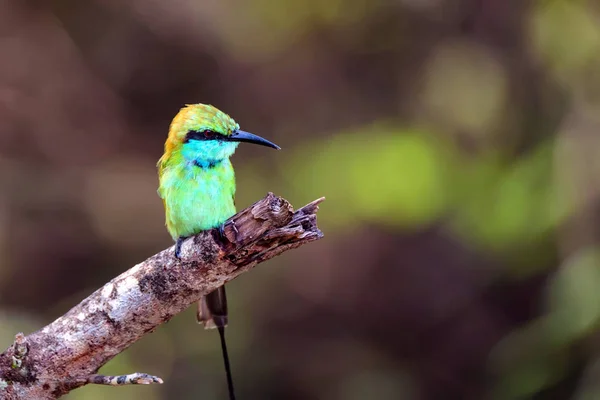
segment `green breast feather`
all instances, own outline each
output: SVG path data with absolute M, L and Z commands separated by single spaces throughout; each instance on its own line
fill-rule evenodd
M 188 163 L 179 163 L 172 167 L 165 168 L 161 177 L 159 193 L 164 202 L 166 211 L 166 226 L 173 239 L 184 237 L 195 234 L 201 231 L 211 229 L 219 226 L 235 213 L 234 197 L 235 193 L 235 182 L 234 171 L 230 161 L 227 159 L 209 168 L 204 168 Z

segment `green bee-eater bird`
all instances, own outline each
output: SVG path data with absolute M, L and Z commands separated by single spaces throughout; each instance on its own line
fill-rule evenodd
M 230 116 L 210 105 L 194 104 L 182 108 L 172 121 L 164 148 L 164 153 L 158 162 L 159 187 L 158 192 L 163 201 L 166 215 L 166 227 L 176 243 L 175 256 L 179 258 L 181 245 L 184 239 L 201 231 L 221 227 L 224 222 L 236 212 L 234 198 L 236 186 L 233 167 L 230 160 L 240 142 L 253 143 L 279 149 L 277 145 L 256 135 L 240 130 L 238 125 Z M 217 328 L 220 334 L 230 398 L 234 398 L 232 381 L 224 335 L 224 330 L 228 321 L 225 288 L 223 286 L 204 297 L 198 303 L 197 321 L 203 323 L 206 329 Z

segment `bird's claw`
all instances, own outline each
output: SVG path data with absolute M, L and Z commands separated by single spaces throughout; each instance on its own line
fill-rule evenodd
M 225 223 L 224 223 L 220 225 L 219 224 L 218 231 L 219 237 L 224 243 L 227 239 L 227 237 L 225 233 Z
M 180 261 L 181 257 L 181 248 L 185 238 L 181 237 L 179 237 L 176 242 L 175 246 L 175 250 L 174 252 L 175 258 L 179 259 Z

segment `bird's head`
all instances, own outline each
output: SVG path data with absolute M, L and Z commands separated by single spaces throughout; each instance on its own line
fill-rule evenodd
M 240 130 L 238 125 L 230 116 L 210 105 L 195 104 L 188 105 L 180 110 L 171 123 L 168 138 L 165 144 L 165 157 L 177 151 L 186 161 L 203 162 L 218 162 L 232 155 L 240 142 L 245 142 L 257 144 L 279 149 L 277 145 L 259 136 Z

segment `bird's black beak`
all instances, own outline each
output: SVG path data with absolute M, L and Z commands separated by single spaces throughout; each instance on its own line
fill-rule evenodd
M 279 146 L 259 136 L 245 131 L 237 130 L 230 135 L 226 137 L 226 141 L 232 141 L 252 143 L 269 147 L 279 150 L 280 148 Z

